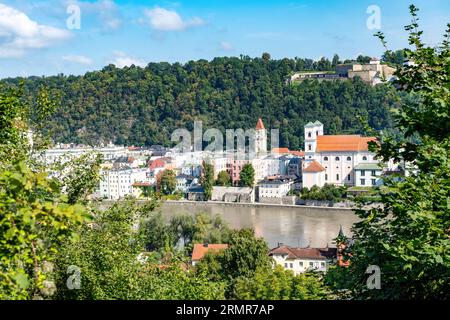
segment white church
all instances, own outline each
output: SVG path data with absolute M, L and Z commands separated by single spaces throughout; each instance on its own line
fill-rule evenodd
M 338 186 L 343 186 L 372 187 L 381 185 L 381 178 L 382 168 L 374 153 L 368 150 L 368 142 L 377 140 L 373 137 L 364 137 L 360 135 L 324 135 L 323 124 L 318 121 L 313 123 L 309 122 L 305 127 L 304 133 L 305 137 L 305 157 L 302 174 L 303 182 L 303 187 L 310 188 L 315 185 L 321 187 L 327 184 L 332 184 Z

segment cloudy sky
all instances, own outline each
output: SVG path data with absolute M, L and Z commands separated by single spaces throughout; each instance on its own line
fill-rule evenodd
M 412 2 L 421 9 L 420 16 L 425 41 L 430 44 L 437 44 L 450 20 L 450 0 L 332 0 L 267 1 L 223 0 L 156 1 L 104 0 L 88 1 L 64 0 L 0 0 L 0 78 L 19 76 L 66 74 L 82 74 L 87 71 L 100 69 L 110 63 L 120 67 L 133 64 L 143 66 L 150 62 L 166 61 L 170 62 L 212 58 L 218 56 L 238 56 L 242 54 L 254 57 L 268 51 L 274 58 L 291 57 L 306 57 L 318 60 L 321 56 L 331 57 L 335 52 L 346 59 L 362 54 L 380 56 L 382 48 L 377 39 L 372 36 L 378 30 L 385 32 L 391 49 L 407 47 L 406 34 L 402 27 L 409 22 L 408 5 Z

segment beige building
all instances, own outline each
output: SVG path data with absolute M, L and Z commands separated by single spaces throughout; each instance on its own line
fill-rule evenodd
M 381 64 L 380 60 L 373 58 L 369 64 L 358 64 L 340 65 L 336 67 L 336 71 L 340 74 L 346 74 L 347 77 L 351 79 L 355 77 L 358 77 L 365 82 L 375 85 L 390 80 L 393 76 L 395 69 L 387 65 Z

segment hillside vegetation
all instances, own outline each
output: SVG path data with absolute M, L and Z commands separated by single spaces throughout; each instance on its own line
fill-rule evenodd
M 330 70 L 333 66 L 327 59 L 316 62 L 309 59 L 291 59 L 273 60 L 266 54 L 261 58 L 250 58 L 246 56 L 216 58 L 211 61 L 202 60 L 189 62 L 185 64 L 150 63 L 144 68 L 132 66 L 120 69 L 111 64 L 100 71 L 89 72 L 82 76 L 66 76 L 38 77 L 6 79 L 1 82 L 17 85 L 25 79 L 25 95 L 32 98 L 43 85 L 48 88 L 53 98 L 59 100 L 60 106 L 44 129 L 49 130 L 55 142 L 70 142 L 96 144 L 100 142 L 133 145 L 170 144 L 170 135 L 174 129 L 184 127 L 192 131 L 194 120 L 202 120 L 204 129 L 214 127 L 221 130 L 254 127 L 257 117 L 262 117 L 267 128 L 280 128 L 280 143 L 293 149 L 301 149 L 303 142 L 303 126 L 309 121 L 319 120 L 324 123 L 326 133 L 363 133 L 357 115 L 365 116 L 373 129 L 389 128 L 391 124 L 389 109 L 396 106 L 396 94 L 384 85 L 372 87 L 357 79 L 345 81 L 322 82 L 308 81 L 292 86 L 285 83 L 288 76 L 294 72 L 304 70 Z

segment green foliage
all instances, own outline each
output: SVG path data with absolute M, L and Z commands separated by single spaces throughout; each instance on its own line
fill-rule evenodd
M 57 268 L 58 294 L 57 298 L 62 299 L 205 299 L 218 299 L 223 298 L 223 283 L 211 283 L 204 277 L 199 274 L 195 275 L 186 269 L 187 263 L 185 258 L 175 257 L 155 261 L 143 250 L 148 235 L 144 234 L 134 225 L 139 221 L 149 216 L 155 207 L 156 202 L 151 202 L 145 206 L 140 206 L 129 199 L 126 203 L 116 203 L 106 211 L 97 213 L 92 223 L 83 225 L 80 231 L 80 236 L 77 241 L 67 241 L 59 257 Z M 81 279 L 79 290 L 69 290 L 66 286 L 67 268 L 72 265 L 77 266 L 80 270 Z M 162 226 L 157 221 L 153 226 Z M 164 230 L 158 229 L 162 234 Z
M 328 58 L 317 61 L 309 59 L 289 59 L 251 58 L 244 56 L 215 58 L 211 61 L 190 61 L 184 64 L 150 63 L 145 68 L 135 67 L 117 68 L 111 65 L 100 71 L 89 72 L 82 76 L 59 76 L 27 79 L 24 89 L 27 98 L 36 96 L 43 85 L 48 88 L 52 96 L 59 97 L 60 105 L 49 121 L 45 121 L 45 131 L 49 133 L 55 142 L 97 144 L 111 141 L 118 144 L 134 145 L 171 144 L 170 138 L 173 130 L 182 127 L 193 130 L 193 120 L 202 120 L 204 130 L 213 127 L 225 132 L 227 128 L 254 128 L 256 120 L 262 114 L 267 128 L 280 128 L 280 145 L 296 150 L 303 148 L 303 126 L 309 121 L 320 119 L 329 134 L 346 133 L 362 133 L 362 127 L 354 115 L 359 114 L 367 117 L 371 126 L 377 130 L 389 128 L 391 124 L 389 109 L 396 108 L 398 103 L 393 90 L 383 86 L 372 87 L 358 80 L 322 82 L 314 81 L 305 81 L 295 86 L 286 85 L 286 80 L 292 73 L 307 70 L 324 70 L 332 67 Z M 6 79 L 1 82 L 18 85 L 20 79 Z
M 219 172 L 218 175 L 216 182 L 216 185 L 219 186 L 231 186 L 232 183 L 231 178 L 228 172 L 224 170 L 224 171 Z
M 100 153 L 90 152 L 77 157 L 65 158 L 59 162 L 52 165 L 48 169 L 52 170 L 54 178 L 60 182 L 60 188 L 66 192 L 69 203 L 74 203 L 78 201 L 86 201 L 88 198 L 95 190 L 98 186 L 100 179 L 100 166 L 102 162 L 102 157 Z
M 255 178 L 255 171 L 251 163 L 248 163 L 243 166 L 241 171 L 240 172 L 240 180 L 239 182 L 241 186 L 248 187 L 252 187 L 254 186 Z
M 450 53 L 448 40 L 450 36 L 450 24 L 442 45 L 436 48 L 426 47 L 421 40 L 422 31 L 418 29 L 417 7 L 411 6 L 412 23 L 405 28 L 409 33 L 409 42 L 413 49 L 404 49 L 406 57 L 415 64 L 408 66 L 404 66 L 397 71 L 398 80 L 393 84 L 400 90 L 405 91 L 415 96 L 417 100 L 404 104 L 395 114 L 396 127 L 405 135 L 399 140 L 382 134 L 380 145 L 372 144 L 371 149 L 376 150 L 379 157 L 385 160 L 392 158 L 403 164 L 408 161 L 418 171 L 400 180 L 385 179 L 385 187 L 381 192 L 382 207 L 366 210 L 360 209 L 355 211 L 362 220 L 353 226 L 355 242 L 349 249 L 351 253 L 349 270 L 340 274 L 342 278 L 334 281 L 339 287 L 348 289 L 353 297 L 360 299 L 450 299 L 450 285 L 450 170 L 449 113 Z M 365 271 L 369 265 L 378 265 L 381 271 L 381 290 L 368 290 L 366 284 L 367 275 Z M 377 34 L 385 45 L 384 34 Z
M 46 173 L 31 171 L 24 162 L 20 162 L 1 172 L 0 179 L 0 299 L 26 299 L 43 295 L 44 283 L 47 278 L 44 265 L 53 261 L 63 239 L 69 238 L 74 235 L 74 228 L 81 223 L 87 211 L 82 206 L 69 204 L 67 197 L 61 194 L 57 183 L 53 180 L 48 178 Z
M 176 187 L 176 176 L 174 171 L 172 170 L 164 170 L 158 180 L 158 184 L 159 190 L 162 194 L 166 195 L 170 195 L 171 194 L 175 191 Z
M 22 92 L 22 85 L 16 89 L 0 84 L 0 169 L 3 169 L 8 163 L 12 163 L 16 161 L 20 161 L 25 159 L 29 148 L 27 139 L 26 138 L 26 132 L 28 128 L 26 121 L 26 113 L 27 111 L 21 100 Z
M 356 60 L 358 63 L 367 64 L 371 61 L 372 58 L 370 56 L 366 56 L 360 55 L 356 58 Z
M 235 294 L 237 299 L 248 300 L 320 300 L 327 299 L 329 293 L 327 289 L 323 284 L 320 275 L 311 272 L 305 273 L 295 276 L 291 270 L 284 270 L 281 266 L 277 265 L 275 269 L 259 268 L 251 278 L 245 277 L 239 277 L 236 282 Z
M 331 201 L 335 201 L 333 202 L 344 200 L 347 196 L 347 188 L 344 186 L 337 186 L 330 184 L 326 184 L 321 188 L 314 186 L 310 188 L 312 189 L 304 188 L 301 191 L 301 198 L 310 200 Z
M 201 184 L 204 190 L 205 200 L 207 200 L 211 199 L 214 180 L 214 170 L 212 165 L 207 163 L 203 160 L 202 169 L 202 175 L 200 180 L 200 184 Z
M 382 59 L 382 61 L 395 66 L 403 66 L 403 65 L 405 62 L 405 55 L 404 50 L 397 50 L 393 52 L 391 51 L 387 51 L 383 54 Z
M 234 279 L 240 276 L 248 277 L 253 275 L 259 267 L 266 268 L 271 266 L 271 261 L 268 255 L 269 250 L 266 242 L 261 238 L 256 238 L 252 229 L 242 229 L 232 233 L 228 242 L 229 248 L 225 250 L 221 262 L 225 278 Z
M 143 229 L 146 236 L 146 246 L 149 250 L 163 253 L 168 252 L 173 252 L 180 249 L 187 253 L 191 252 L 193 243 L 227 243 L 229 239 L 230 230 L 228 226 L 219 215 L 212 217 L 205 213 L 199 213 L 193 216 L 189 215 L 177 215 L 173 217 L 166 223 L 161 214 L 155 214 L 149 217 L 143 225 Z

